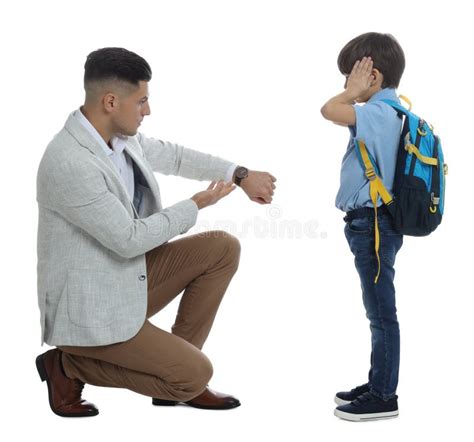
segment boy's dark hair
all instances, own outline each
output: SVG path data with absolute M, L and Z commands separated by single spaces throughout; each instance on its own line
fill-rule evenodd
M 337 61 L 340 72 L 344 75 L 349 75 L 356 61 L 361 59 L 365 56 L 370 56 L 373 61 L 373 68 L 377 69 L 383 74 L 384 78 L 382 88 L 398 88 L 405 66 L 405 58 L 404 53 L 400 45 L 394 37 L 390 34 L 386 34 L 370 32 L 361 35 L 353 39 L 344 46 L 339 55 Z
M 152 71 L 147 61 L 135 53 L 122 48 L 114 47 L 107 47 L 92 52 L 88 55 L 85 63 L 84 84 L 96 81 L 119 80 L 138 86 L 139 81 L 151 81 Z

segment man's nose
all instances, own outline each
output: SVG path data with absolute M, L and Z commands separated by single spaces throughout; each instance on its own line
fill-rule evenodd
M 147 101 L 146 105 L 143 110 L 143 116 L 146 116 L 151 114 L 150 106 L 148 102 Z

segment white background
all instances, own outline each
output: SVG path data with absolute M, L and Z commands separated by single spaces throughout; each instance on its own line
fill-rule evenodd
M 472 232 L 473 206 L 472 173 L 472 21 L 464 2 L 286 1 L 42 1 L 2 3 L 0 33 L 2 160 L 2 278 L 1 439 L 23 441 L 26 434 L 41 440 L 176 440 L 218 441 L 265 440 L 394 441 L 403 438 L 468 440 L 472 435 L 473 364 L 472 359 Z M 122 46 L 145 57 L 153 69 L 150 101 L 152 113 L 141 127 L 146 135 L 180 143 L 277 176 L 278 186 L 272 208 L 251 203 L 239 189 L 217 205 L 201 211 L 195 231 L 223 226 L 241 239 L 242 247 L 241 265 L 227 293 L 204 351 L 213 361 L 215 374 L 210 387 L 239 396 L 243 406 L 228 412 L 201 411 L 187 407 L 154 408 L 149 398 L 124 390 L 86 386 L 84 396 L 101 408 L 99 417 L 73 420 L 56 417 L 48 407 L 46 384 L 41 383 L 33 362 L 41 351 L 39 317 L 36 298 L 36 248 L 37 214 L 35 182 L 38 163 L 49 140 L 61 129 L 69 113 L 83 104 L 83 66 L 87 53 L 104 46 Z M 358 277 L 343 232 L 342 214 L 334 207 L 340 164 L 347 143 L 348 131 L 325 121 L 318 110 L 326 100 L 342 90 L 344 79 L 336 67 L 337 54 L 348 40 L 366 31 L 392 32 L 405 50 L 407 65 L 399 90 L 414 102 L 413 110 L 431 122 L 442 140 L 450 173 L 447 178 L 446 215 L 440 228 L 428 238 L 406 238 L 396 262 L 396 285 L 402 345 L 398 419 L 359 424 L 344 422 L 333 416 L 333 393 L 365 382 L 369 366 L 370 334 L 361 299 Z M 208 184 L 157 175 L 165 206 L 182 200 L 205 188 Z M 176 311 L 176 302 L 152 319 L 156 325 L 169 329 Z M 310 227 L 310 233 L 289 235 L 284 223 Z

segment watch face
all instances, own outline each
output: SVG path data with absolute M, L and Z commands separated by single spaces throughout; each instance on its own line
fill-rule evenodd
M 236 171 L 236 177 L 241 178 L 241 179 L 247 177 L 248 175 L 248 169 L 244 167 L 238 167 Z

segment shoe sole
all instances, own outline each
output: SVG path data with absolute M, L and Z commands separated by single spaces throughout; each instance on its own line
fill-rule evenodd
M 39 355 L 36 359 L 36 365 L 40 378 L 42 382 L 46 381 L 48 389 L 48 394 L 49 404 L 52 411 L 57 415 L 63 417 L 90 417 L 98 415 L 100 411 L 93 411 L 85 413 L 72 414 L 68 414 L 62 413 L 54 409 L 52 402 L 52 393 L 49 380 L 45 366 L 44 367 L 43 355 Z
M 175 406 L 179 404 L 189 406 L 194 408 L 210 410 L 226 410 L 236 408 L 240 406 L 240 402 L 237 403 L 231 406 L 220 406 L 222 407 L 210 406 L 192 405 L 184 402 L 180 402 L 164 400 L 153 398 L 152 403 L 155 406 Z
M 180 402 L 167 400 L 156 399 L 158 398 L 153 398 L 152 400 L 152 404 L 156 406 L 175 406 Z
M 399 416 L 399 411 L 397 410 L 389 412 L 378 413 L 374 413 L 358 414 L 344 412 L 336 409 L 334 411 L 335 416 L 345 420 L 356 422 L 367 421 L 380 420 L 384 419 L 395 418 Z
M 350 401 L 347 401 L 340 398 L 336 396 L 334 398 L 335 403 L 339 406 L 344 405 L 346 405 L 350 403 Z

